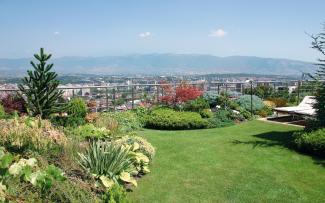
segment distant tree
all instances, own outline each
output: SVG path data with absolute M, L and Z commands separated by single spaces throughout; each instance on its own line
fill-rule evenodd
M 315 79 L 319 82 L 317 88 L 316 99 L 316 103 L 314 106 L 316 110 L 317 118 L 321 126 L 321 127 L 325 127 L 325 81 L 324 83 L 325 77 L 325 25 L 324 23 L 323 32 L 320 33 L 316 35 L 311 36 L 313 40 L 312 44 L 312 48 L 317 50 L 321 54 L 322 58 L 319 58 L 317 63 L 318 69 L 315 75 Z
M 48 118 L 50 114 L 55 113 L 59 111 L 56 104 L 58 98 L 62 96 L 63 92 L 57 89 L 59 82 L 56 78 L 57 78 L 57 74 L 51 71 L 53 64 L 46 64 L 49 59 L 51 58 L 51 54 L 44 53 L 44 49 L 42 47 L 39 54 L 34 54 L 34 56 L 39 63 L 37 65 L 32 61 L 30 62 L 34 69 L 35 70 L 28 70 L 27 72 L 28 76 L 23 78 L 22 82 L 19 86 L 20 91 L 25 95 L 26 99 L 27 107 L 30 112 L 33 116 L 39 116 L 42 118 Z

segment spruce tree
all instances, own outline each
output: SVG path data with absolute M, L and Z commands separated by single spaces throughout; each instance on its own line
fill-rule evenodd
M 317 120 L 319 121 L 320 127 L 325 127 L 325 23 L 324 25 L 323 32 L 322 32 L 317 35 L 312 36 L 313 40 L 312 44 L 312 48 L 316 49 L 320 53 L 323 58 L 319 58 L 317 63 L 318 69 L 315 75 L 315 78 L 318 82 L 316 97 L 316 103 L 314 106 L 316 110 Z
M 34 56 L 38 62 L 36 65 L 33 61 L 30 62 L 34 69 L 35 70 L 28 70 L 27 72 L 28 76 L 22 79 L 22 84 L 18 85 L 20 90 L 26 99 L 28 109 L 33 116 L 39 116 L 42 118 L 48 118 L 50 114 L 58 112 L 57 103 L 58 98 L 62 96 L 63 92 L 57 89 L 59 82 L 56 78 L 57 74 L 51 71 L 53 64 L 47 64 L 47 61 L 51 58 L 51 54 L 44 53 L 44 49 L 42 47 L 39 54 L 34 54 Z

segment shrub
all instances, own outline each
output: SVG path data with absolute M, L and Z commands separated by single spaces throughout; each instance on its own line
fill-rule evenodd
M 66 138 L 64 134 L 53 127 L 49 121 L 43 120 L 35 119 L 27 117 L 21 117 L 13 119 L 5 120 L 0 120 L 0 144 L 9 148 L 21 150 L 30 149 L 30 150 L 43 151 L 55 146 L 56 145 L 62 145 L 66 143 Z
M 134 112 L 129 111 L 126 111 L 122 112 L 115 112 L 103 113 L 99 115 L 99 117 L 94 124 L 95 126 L 100 127 L 105 127 L 111 131 L 113 133 L 124 133 L 136 130 L 141 128 L 142 126 L 141 120 L 139 120 L 137 116 Z
M 139 145 L 138 149 L 136 150 L 142 153 L 147 156 L 150 160 L 152 160 L 155 154 L 155 148 L 145 139 L 141 137 L 137 136 L 123 136 L 123 137 L 114 141 L 115 144 L 124 145 L 135 145 L 135 143 Z
M 200 97 L 194 100 L 188 101 L 184 104 L 183 109 L 183 110 L 188 111 L 199 112 L 204 110 L 205 109 L 209 109 L 209 105 L 208 101 L 203 98 L 204 97 Z
M 269 100 L 265 100 L 264 102 L 263 100 L 264 105 L 272 109 L 276 107 L 276 105 L 273 101 Z
M 8 94 L 1 98 L 0 102 L 4 108 L 5 112 L 8 114 L 13 114 L 14 112 L 23 113 L 27 113 L 26 107 L 26 103 L 25 100 L 18 96 L 16 95 Z
M 6 117 L 6 113 L 3 106 L 0 104 L 0 119 L 2 119 Z
M 92 112 L 90 113 L 88 113 L 85 118 L 86 122 L 90 123 L 94 123 L 99 116 L 98 117 L 98 113 Z
M 228 110 L 218 110 L 218 111 L 214 113 L 213 117 L 212 117 L 208 119 L 207 120 L 209 124 L 208 123 L 208 128 L 213 128 L 224 127 L 229 126 L 234 124 L 232 112 Z
M 287 106 L 288 101 L 286 100 L 288 99 L 280 98 L 269 98 L 268 100 L 273 102 L 274 103 L 276 107 L 283 107 Z
M 83 139 L 96 138 L 102 138 L 109 137 L 110 133 L 110 131 L 103 127 L 102 128 L 96 127 L 92 124 L 87 124 L 83 125 L 73 128 L 72 127 L 69 131 L 69 133 L 73 135 Z
M 69 117 L 81 118 L 85 118 L 87 113 L 87 106 L 84 100 L 80 98 L 73 98 L 67 105 L 67 112 Z
M 110 189 L 104 194 L 102 200 L 103 198 L 103 203 L 127 203 L 130 201 L 127 198 L 127 194 L 124 188 L 123 187 L 116 184 L 114 185 L 113 185 L 111 189 Z
M 251 95 L 244 95 L 242 96 L 241 96 L 237 99 L 236 100 L 237 103 L 246 110 L 249 111 L 251 110 Z M 263 101 L 258 97 L 254 95 L 253 95 L 252 99 L 253 107 L 252 109 L 254 113 L 255 113 L 260 110 L 264 107 Z
M 219 96 L 217 92 L 211 91 L 209 92 L 205 92 L 203 96 L 204 99 L 208 101 L 210 108 L 214 108 L 217 104 L 217 100 L 218 96 Z
M 53 124 L 57 126 L 72 127 L 77 127 L 86 123 L 85 119 L 80 117 L 66 116 L 54 116 L 50 119 Z
M 145 107 L 140 107 L 140 106 L 132 110 L 136 115 L 138 120 L 140 121 L 142 127 L 143 126 L 144 126 L 148 117 L 148 116 L 150 112 L 150 110 L 149 109 Z
M 264 106 L 262 109 L 257 112 L 259 116 L 264 117 L 268 117 L 266 116 L 272 115 L 273 112 L 271 108 L 267 106 Z
M 199 112 L 202 118 L 211 118 L 213 115 L 212 111 L 210 110 L 212 109 L 204 109 Z
M 302 131 L 304 132 L 297 132 L 294 134 L 295 140 L 294 138 L 294 143 L 295 143 L 298 149 L 304 152 L 310 153 L 323 157 L 325 157 L 325 128 L 320 129 L 315 131 L 309 132 Z
M 203 119 L 201 117 L 199 113 L 193 112 L 178 112 L 171 109 L 157 109 L 152 111 L 146 124 L 146 127 L 155 129 L 170 130 L 192 129 L 195 129 L 206 128 L 208 123 Z

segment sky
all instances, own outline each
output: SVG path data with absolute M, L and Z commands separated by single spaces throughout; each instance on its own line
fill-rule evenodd
M 15 58 L 30 57 L 43 47 L 55 57 L 72 56 L 98 56 L 161 53 L 196 54 L 209 54 L 219 56 L 231 56 L 235 55 L 293 59 L 314 62 L 317 57 L 317 51 L 310 49 L 311 39 L 307 34 L 316 34 L 321 31 L 325 20 L 325 0 L 201 0 L 91 0 L 41 0 L 0 0 L 0 58 Z

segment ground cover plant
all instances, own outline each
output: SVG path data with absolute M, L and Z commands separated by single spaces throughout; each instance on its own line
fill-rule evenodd
M 301 130 L 300 128 L 278 124 L 273 124 L 260 121 L 250 121 L 241 124 L 223 128 L 187 131 L 167 131 L 147 130 L 140 132 L 150 142 L 156 147 L 157 151 L 151 170 L 152 172 L 139 181 L 139 186 L 129 194 L 131 201 L 138 202 L 323 202 L 325 195 L 325 180 L 324 159 L 300 154 L 294 150 L 292 133 Z

